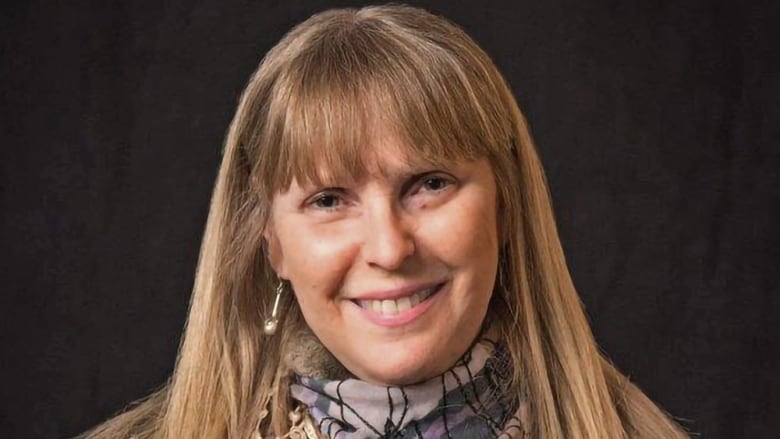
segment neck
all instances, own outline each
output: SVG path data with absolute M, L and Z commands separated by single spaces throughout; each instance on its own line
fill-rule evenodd
M 305 359 L 304 366 L 293 364 L 296 375 L 291 391 L 293 398 L 303 405 L 324 434 L 341 438 L 384 437 L 457 437 L 481 438 L 498 436 L 516 416 L 518 409 L 517 398 L 513 397 L 508 386 L 511 379 L 511 361 L 504 347 L 483 337 L 449 370 L 424 382 L 405 386 L 386 386 L 367 383 L 344 373 L 345 369 L 329 354 L 325 357 L 304 357 L 301 352 L 321 354 L 326 349 L 309 344 L 316 341 L 316 337 L 306 341 L 295 355 L 289 356 L 299 361 Z M 341 375 L 336 378 L 328 374 L 335 372 Z

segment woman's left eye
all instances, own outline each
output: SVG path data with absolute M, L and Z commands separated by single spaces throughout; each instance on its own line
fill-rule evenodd
M 419 178 L 413 180 L 411 187 L 405 193 L 410 205 L 425 207 L 433 207 L 445 202 L 455 193 L 453 189 L 457 187 L 458 180 L 448 175 L 443 175 L 440 173 L 430 173 L 428 174 L 420 175 Z
M 452 182 L 442 177 L 437 176 L 433 177 L 424 178 L 422 181 L 421 187 L 426 190 L 431 191 L 438 191 L 442 190 L 451 184 Z
M 447 189 L 455 183 L 453 179 L 440 175 L 425 175 L 418 179 L 411 193 L 435 193 L 443 191 Z

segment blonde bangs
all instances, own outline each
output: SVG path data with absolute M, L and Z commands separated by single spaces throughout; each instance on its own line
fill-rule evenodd
M 408 148 L 407 155 L 415 160 L 438 165 L 454 160 L 501 156 L 498 150 L 510 146 L 511 120 L 506 109 L 494 108 L 498 93 L 496 85 L 485 69 L 481 71 L 473 69 L 474 60 L 465 60 L 451 47 L 430 40 L 422 33 L 388 31 L 394 24 L 367 16 L 352 20 L 344 20 L 341 27 L 324 29 L 295 55 L 278 74 L 271 90 L 259 148 L 258 181 L 274 184 L 263 189 L 275 192 L 285 190 L 294 179 L 300 184 L 323 185 L 361 180 L 372 170 L 368 162 L 381 142 L 376 133 L 388 133 Z M 479 50 L 481 64 L 489 60 Z M 471 42 L 454 40 L 454 44 Z

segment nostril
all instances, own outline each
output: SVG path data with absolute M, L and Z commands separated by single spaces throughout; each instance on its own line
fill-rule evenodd
M 387 269 L 397 268 L 410 256 L 415 253 L 416 249 L 413 237 L 404 221 L 393 212 L 387 210 L 370 216 L 366 224 L 364 248 L 365 258 L 370 264 Z

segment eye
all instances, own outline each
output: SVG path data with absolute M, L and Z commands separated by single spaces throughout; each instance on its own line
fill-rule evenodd
M 426 173 L 413 180 L 410 189 L 407 193 L 411 195 L 436 195 L 447 190 L 457 182 L 452 176 L 444 175 L 438 172 L 434 173 Z
M 443 177 L 439 176 L 434 176 L 432 177 L 427 177 L 422 180 L 421 188 L 428 191 L 440 191 L 444 189 L 452 183 L 451 181 Z
M 344 196 L 336 191 L 330 190 L 328 191 L 323 191 L 313 196 L 306 204 L 307 206 L 312 207 L 318 210 L 331 211 L 340 208 L 344 203 Z
M 432 208 L 445 203 L 454 196 L 459 180 L 449 174 L 437 171 L 420 174 L 414 178 L 410 179 L 410 185 L 404 193 L 406 194 L 404 198 L 406 206 L 421 208 Z

